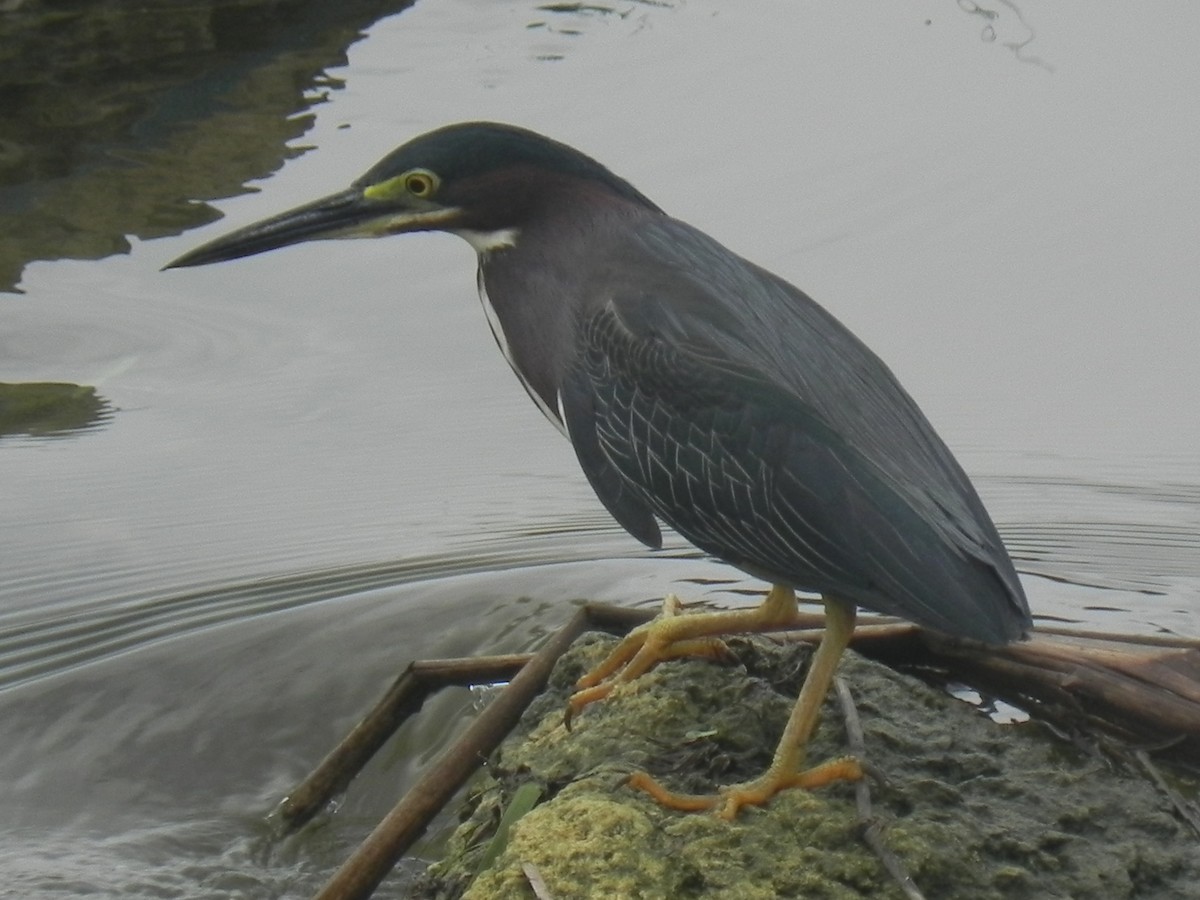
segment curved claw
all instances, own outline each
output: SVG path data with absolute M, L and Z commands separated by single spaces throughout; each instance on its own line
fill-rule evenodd
M 577 691 L 568 698 L 563 724 L 569 731 L 574 717 L 588 705 L 608 696 L 615 684 L 611 681 Z
M 730 655 L 726 645 L 714 635 L 746 631 L 785 624 L 795 618 L 797 612 L 794 590 L 776 585 L 761 605 L 756 609 L 713 611 L 684 614 L 682 604 L 674 594 L 666 597 L 659 617 L 632 630 L 603 661 L 577 681 L 575 694 L 570 698 L 566 719 L 567 723 L 587 705 L 609 695 L 613 685 L 634 680 L 659 662 L 683 657 L 726 658 Z
M 577 692 L 598 685 L 625 666 L 641 652 L 657 627 L 664 621 L 681 614 L 683 607 L 682 601 L 674 594 L 669 594 L 664 598 L 661 612 L 655 619 L 631 630 L 627 636 L 596 666 L 581 677 L 576 684 Z M 607 692 L 595 698 L 606 696 Z
M 647 638 L 647 629 L 658 621 L 657 619 L 633 629 L 597 666 L 583 675 L 576 683 L 577 692 L 582 693 L 587 689 L 595 687 L 621 669 L 641 651 Z
M 730 659 L 731 655 L 724 642 L 714 638 L 683 639 L 663 646 L 661 642 L 645 643 L 633 655 L 616 677 L 604 680 L 608 672 L 618 670 L 620 662 L 625 662 L 624 657 L 618 659 L 618 663 L 609 667 L 614 655 L 624 646 L 624 642 L 595 669 L 585 674 L 576 684 L 578 689 L 569 697 L 563 722 L 569 730 L 573 718 L 587 706 L 608 696 L 616 685 L 633 680 L 660 662 L 680 658 Z

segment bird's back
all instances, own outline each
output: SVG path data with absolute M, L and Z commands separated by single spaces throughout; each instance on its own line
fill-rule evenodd
M 1009 556 L 970 481 L 927 420 L 882 361 L 824 309 L 790 284 L 746 261 L 694 228 L 663 216 L 648 216 L 605 252 L 593 254 L 603 292 L 587 299 L 581 352 L 570 395 L 589 406 L 570 431 L 581 461 L 602 499 L 618 485 L 627 509 L 640 502 L 703 549 L 755 573 L 805 589 L 827 592 L 948 632 L 994 642 L 1017 638 L 1030 624 L 1027 603 Z

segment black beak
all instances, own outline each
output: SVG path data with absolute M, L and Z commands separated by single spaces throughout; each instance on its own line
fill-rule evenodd
M 307 241 L 323 239 L 374 237 L 415 231 L 445 229 L 453 226 L 460 213 L 459 209 L 429 203 L 417 205 L 370 198 L 362 187 L 353 187 L 343 191 L 240 229 L 197 248 L 170 262 L 164 269 L 197 266 L 249 256 Z
M 327 238 L 363 236 L 364 227 L 381 216 L 379 204 L 366 201 L 361 190 L 352 188 L 240 229 L 197 248 L 170 262 L 165 269 L 195 266 L 236 259 L 311 240 Z

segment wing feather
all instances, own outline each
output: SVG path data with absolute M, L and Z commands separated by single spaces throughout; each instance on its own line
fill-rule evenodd
M 783 370 L 772 352 L 734 346 L 741 332 L 672 296 L 672 304 L 641 295 L 612 298 L 582 321 L 576 356 L 565 376 L 562 395 L 568 430 L 588 479 L 617 520 L 639 538 L 658 537 L 656 516 L 702 549 L 752 573 L 800 588 L 843 596 L 869 608 L 954 633 L 997 642 L 1014 637 L 1022 628 L 1023 594 L 1012 592 L 1015 573 L 971 485 L 915 406 L 878 360 L 857 361 L 867 383 L 884 376 L 885 386 L 873 390 L 901 409 L 882 418 L 884 430 L 902 419 L 896 442 L 854 427 L 804 395 L 829 377 Z

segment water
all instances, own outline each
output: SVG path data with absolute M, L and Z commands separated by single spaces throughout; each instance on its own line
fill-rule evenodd
M 130 139 L 144 152 L 112 151 L 79 182 L 60 174 L 21 186 L 37 215 L 2 214 L 8 251 L 48 257 L 41 221 L 73 224 L 62 255 L 94 256 L 128 243 L 128 255 L 29 263 L 16 293 L 0 295 L 0 382 L 62 381 L 94 385 L 108 407 L 104 420 L 69 435 L 0 437 L 0 786 L 0 872 L 12 896 L 307 896 L 463 722 L 467 695 L 442 697 L 370 766 L 328 827 L 281 846 L 269 842 L 262 817 L 352 723 L 409 658 L 529 649 L 568 617 L 573 599 L 651 602 L 665 591 L 732 604 L 754 583 L 673 543 L 655 559 L 609 521 L 578 472 L 570 450 L 532 407 L 495 348 L 474 295 L 472 251 L 449 236 L 312 245 L 211 268 L 159 273 L 166 261 L 223 231 L 340 188 L 405 138 L 445 122 L 478 117 L 523 123 L 589 151 L 670 211 L 795 282 L 838 315 L 891 365 L 971 473 L 1016 560 L 1039 620 L 1126 632 L 1200 633 L 1200 418 L 1196 414 L 1200 207 L 1197 12 L 1164 4 L 813 6 L 770 1 L 745 11 L 715 2 L 617 4 L 609 11 L 444 0 L 375 21 L 338 63 L 339 52 L 232 50 L 203 78 L 182 81 Z M 207 229 L 158 237 L 213 218 L 203 202 L 287 160 L 251 192 L 214 203 L 226 218 Z

